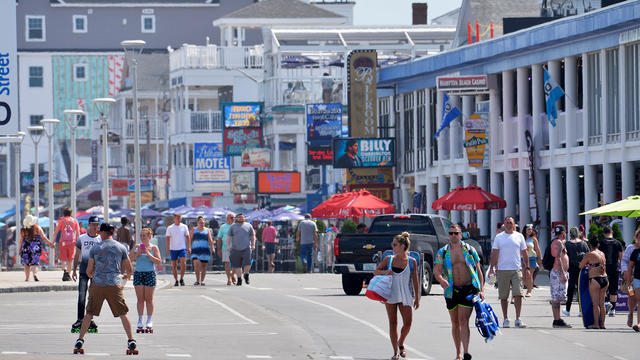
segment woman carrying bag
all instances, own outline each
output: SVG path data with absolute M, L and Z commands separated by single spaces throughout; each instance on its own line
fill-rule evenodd
M 406 352 L 404 346 L 404 342 L 410 330 L 412 319 L 412 306 L 417 310 L 420 302 L 420 291 L 417 268 L 418 270 L 417 261 L 409 256 L 410 241 L 408 232 L 404 232 L 400 235 L 396 235 L 393 240 L 391 245 L 395 255 L 388 256 L 382 261 L 374 272 L 374 275 L 392 275 L 391 295 L 385 304 L 389 322 L 390 334 L 390 338 L 394 353 L 392 360 L 402 359 L 406 358 Z M 399 309 L 403 322 L 399 338 L 397 328 L 397 313 Z

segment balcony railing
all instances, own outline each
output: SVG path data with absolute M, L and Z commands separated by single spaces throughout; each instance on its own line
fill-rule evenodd
M 176 120 L 176 134 L 193 133 L 207 133 L 222 132 L 222 117 L 220 111 L 196 111 L 184 110 L 177 113 Z
M 628 131 L 626 135 L 626 140 L 629 141 L 636 141 L 640 140 L 640 131 Z
M 155 117 L 151 117 L 148 122 L 149 124 L 149 131 L 151 139 L 164 139 L 167 133 L 165 123 L 161 120 Z M 143 117 L 139 119 L 138 129 L 138 133 L 139 139 L 145 139 L 147 136 L 147 119 Z M 134 120 L 126 119 L 126 124 L 125 139 L 134 139 Z
M 274 77 L 269 79 L 265 82 L 266 92 L 265 94 L 269 94 L 266 100 L 268 106 L 287 105 L 303 105 L 309 103 L 347 103 L 347 94 L 346 89 L 341 78 L 309 77 Z
M 229 67 L 234 68 L 263 68 L 263 54 L 264 50 L 261 45 L 240 47 L 220 47 L 216 45 L 199 46 L 195 45 L 184 45 L 184 46 L 170 53 L 170 70 L 189 69 L 206 69 L 225 68 Z

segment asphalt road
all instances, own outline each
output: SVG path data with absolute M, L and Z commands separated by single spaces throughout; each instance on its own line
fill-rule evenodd
M 228 287 L 221 274 L 208 274 L 206 287 L 187 286 L 175 288 L 171 286 L 158 290 L 155 297 L 154 334 L 136 334 L 142 359 L 192 358 L 207 359 L 389 359 L 392 353 L 387 334 L 387 319 L 383 306 L 362 296 L 350 297 L 342 293 L 339 276 L 328 274 L 297 275 L 293 274 L 253 274 L 250 286 Z M 503 329 L 503 335 L 486 344 L 472 327 L 470 352 L 475 359 L 605 359 L 630 360 L 638 358 L 637 346 L 640 335 L 626 327 L 626 314 L 607 319 L 607 330 L 584 330 L 579 317 L 572 317 L 567 320 L 574 329 L 553 329 L 547 287 L 541 287 L 524 304 L 523 319 L 528 325 L 527 329 Z M 58 292 L 1 294 L 0 299 L 0 357 L 10 359 L 68 359 L 77 335 L 69 332 L 75 317 L 77 292 Z M 409 359 L 453 359 L 455 354 L 450 336 L 450 325 L 440 286 L 434 286 L 434 295 L 423 298 L 420 309 L 415 312 L 413 326 L 406 343 Z M 96 319 L 101 333 L 86 335 L 86 358 L 125 357 L 126 339 L 119 319 L 114 319 L 105 303 L 101 316 Z M 125 295 L 129 306 L 132 325 L 137 323 L 136 300 L 134 290 L 126 290 Z M 496 291 L 492 288 L 487 291 L 489 301 L 500 315 Z M 194 283 L 194 275 L 187 275 L 186 284 Z

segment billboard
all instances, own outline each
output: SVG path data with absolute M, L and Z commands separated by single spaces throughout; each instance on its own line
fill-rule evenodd
M 307 128 L 307 139 L 314 144 L 319 143 L 330 144 L 332 139 L 341 135 L 342 123 L 342 104 L 336 103 L 332 103 L 328 104 L 306 104 Z
M 301 191 L 301 178 L 300 173 L 296 172 L 258 172 L 257 192 L 260 193 L 272 194 L 285 193 L 297 193 Z
M 377 66 L 377 52 L 374 50 L 353 50 L 348 57 L 348 71 L 349 135 L 353 137 L 376 137 L 378 130 L 377 101 L 376 76 Z
M 392 168 L 353 168 L 351 169 L 347 169 L 346 174 L 346 184 L 393 184 L 394 180 Z
M 196 183 L 222 183 L 230 181 L 230 163 L 229 158 L 223 155 L 222 147 L 222 143 L 194 143 L 194 178 Z
M 196 196 L 192 197 L 192 207 L 196 208 L 200 206 L 211 207 L 211 197 L 209 196 Z
M 381 167 L 394 167 L 394 139 L 390 138 L 338 138 L 333 140 L 334 159 L 333 168 Z
M 261 128 L 225 128 L 223 140 L 224 148 L 224 154 L 228 156 L 237 156 L 241 155 L 243 150 L 249 148 L 255 148 L 262 147 L 263 143 L 262 130 Z
M 125 196 L 129 194 L 129 181 L 127 180 L 120 180 L 114 179 L 110 182 L 112 182 L 112 195 L 115 196 Z
M 255 193 L 255 172 L 231 172 L 231 192 L 234 194 L 251 194 Z
M 270 149 L 266 148 L 251 148 L 249 149 L 244 149 L 242 152 L 242 167 L 270 167 Z
M 346 186 L 348 191 L 353 191 L 366 190 L 377 197 L 389 203 L 393 203 L 393 194 L 394 184 L 353 184 Z
M 15 134 L 18 130 L 19 121 L 18 114 L 18 78 L 17 45 L 16 2 L 12 1 L 2 1 L 0 4 L 0 36 L 0 134 Z
M 153 191 L 153 182 L 151 178 L 141 178 L 140 181 L 140 191 Z M 135 179 L 129 179 L 128 182 L 128 191 L 130 192 L 134 192 L 135 190 Z
M 140 193 L 141 204 L 144 205 L 153 202 L 153 192 L 151 191 L 144 191 Z M 128 208 L 133 209 L 135 208 L 135 194 L 136 193 L 133 192 L 129 193 L 128 202 Z
M 235 103 L 222 103 L 222 110 L 224 125 L 225 128 L 238 127 L 260 127 L 261 123 L 261 116 L 263 105 L 263 103 L 257 102 L 239 102 Z
M 307 151 L 307 165 L 333 165 L 333 150 L 331 145 L 309 145 Z
M 488 162 L 486 160 L 486 156 L 488 145 L 488 135 L 487 133 L 489 124 L 487 112 L 480 114 L 474 114 L 464 121 L 465 136 L 465 140 L 463 145 L 466 150 L 469 166 L 474 167 L 479 167 L 488 166 Z

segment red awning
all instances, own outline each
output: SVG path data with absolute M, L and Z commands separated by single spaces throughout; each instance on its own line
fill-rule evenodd
M 446 210 L 471 211 L 489 209 L 501 209 L 506 207 L 506 201 L 490 193 L 475 185 L 472 185 L 465 188 L 461 186 L 455 189 L 451 192 L 436 200 L 432 204 L 432 208 L 436 210 Z

